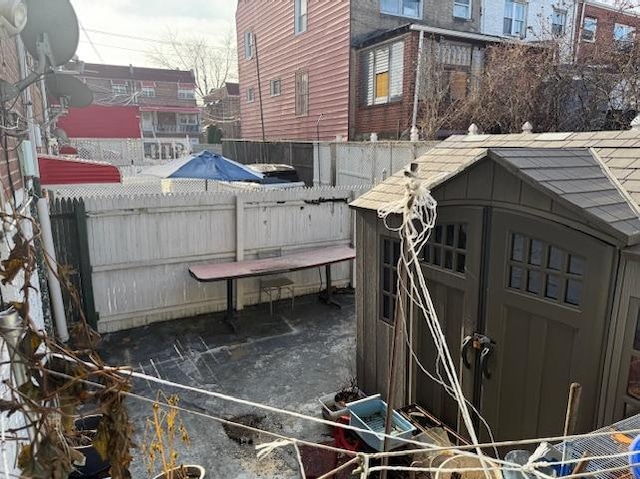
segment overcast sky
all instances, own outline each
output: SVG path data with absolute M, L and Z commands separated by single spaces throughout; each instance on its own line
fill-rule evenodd
M 89 62 L 143 66 L 155 66 L 146 53 L 153 47 L 153 42 L 124 37 L 116 35 L 133 36 L 153 40 L 160 40 L 168 28 L 178 32 L 183 39 L 191 35 L 206 36 L 212 46 L 220 45 L 221 39 L 235 24 L 235 16 L 236 0 L 71 0 L 80 24 L 80 41 L 77 53 L 80 59 Z

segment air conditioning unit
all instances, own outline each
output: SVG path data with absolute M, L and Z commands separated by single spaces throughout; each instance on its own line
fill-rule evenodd
M 27 8 L 22 0 L 0 0 L 0 38 L 6 38 L 14 36 L 20 33 L 26 25 L 27 21 Z

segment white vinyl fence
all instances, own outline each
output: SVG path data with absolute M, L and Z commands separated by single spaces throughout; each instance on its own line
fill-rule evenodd
M 161 161 L 165 161 L 182 156 L 191 150 L 191 143 L 185 138 L 141 139 L 115 139 L 75 138 L 70 140 L 70 144 L 78 150 L 78 156 L 81 158 L 107 162 L 116 166 L 130 166 L 150 164 Z
M 141 326 L 156 321 L 186 317 L 225 309 L 226 282 L 199 283 L 188 274 L 189 265 L 210 262 L 223 262 L 256 258 L 259 252 L 281 250 L 284 255 L 320 247 L 353 243 L 353 217 L 347 203 L 368 189 L 361 187 L 338 187 L 243 193 L 201 193 L 128 197 L 85 197 L 85 204 L 94 295 L 101 333 Z M 312 269 L 293 273 L 296 295 L 320 291 L 324 270 Z M 239 280 L 236 299 L 238 306 L 257 303 L 259 294 L 258 279 Z M 352 265 L 347 262 L 334 266 L 333 278 L 336 286 L 344 286 L 351 282 Z
M 356 185 L 375 185 L 403 168 L 408 164 L 435 146 L 439 142 L 422 142 L 414 143 L 405 141 L 381 142 L 336 142 L 315 144 L 314 157 L 314 184 L 321 185 L 349 186 Z

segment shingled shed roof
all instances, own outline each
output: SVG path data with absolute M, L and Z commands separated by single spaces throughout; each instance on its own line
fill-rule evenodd
M 528 181 L 546 190 L 554 196 L 577 207 L 627 236 L 637 236 L 640 232 L 640 131 L 617 131 L 612 132 L 562 133 L 452 136 L 416 160 L 418 167 L 416 176 L 424 180 L 428 188 L 433 188 L 453 177 L 476 162 L 489 156 Z M 403 172 L 398 172 L 353 202 L 351 206 L 367 209 L 377 209 L 385 204 L 403 198 L 405 182 Z

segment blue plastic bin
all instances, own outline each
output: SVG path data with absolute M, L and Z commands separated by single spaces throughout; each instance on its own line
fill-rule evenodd
M 372 448 L 378 451 L 384 450 L 384 440 L 385 422 L 387 410 L 387 405 L 381 398 L 380 393 L 363 399 L 346 404 L 350 414 L 350 425 L 372 432 L 357 432 L 360 437 Z M 407 439 L 411 438 L 416 428 L 403 417 L 398 412 L 394 410 L 392 414 L 392 420 L 391 435 L 398 438 Z M 397 448 L 406 443 L 397 439 L 391 439 L 389 442 L 389 450 Z

